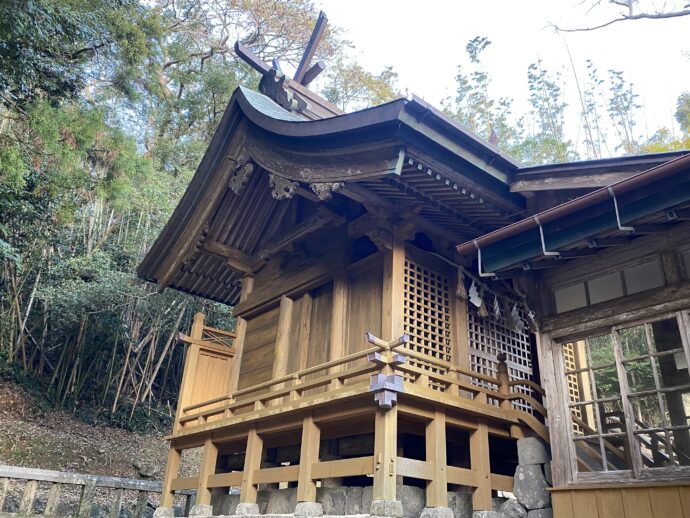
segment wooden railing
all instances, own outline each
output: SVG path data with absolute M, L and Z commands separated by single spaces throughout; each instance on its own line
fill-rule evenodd
M 107 489 L 113 491 L 108 508 L 108 517 L 119 518 L 127 491 L 136 494 L 136 502 L 131 516 L 137 518 L 150 514 L 146 512 L 149 503 L 150 494 L 160 494 L 162 489 L 161 482 L 155 481 L 81 474 L 47 470 L 0 465 L 0 516 L 68 516 L 60 499 L 66 495 L 71 487 L 79 492 L 79 500 L 74 510 L 75 516 L 88 517 L 92 514 L 97 490 Z M 6 500 L 20 484 L 24 486 L 14 513 L 2 512 L 7 507 Z M 185 499 L 185 515 L 188 514 L 193 492 L 181 492 Z M 47 487 L 47 492 L 39 484 Z M 37 505 L 37 500 L 41 500 L 41 505 Z
M 361 351 L 221 396 L 183 407 L 179 419 L 180 428 L 205 424 L 212 418 L 229 418 L 240 412 L 250 410 L 258 411 L 270 406 L 300 402 L 305 392 L 327 386 L 331 390 L 339 388 L 365 375 L 382 373 L 385 366 L 374 361 L 362 364 L 360 360 L 369 359 L 375 354 L 393 350 L 403 356 L 414 360 L 439 372 L 405 362 L 395 364 L 393 372 L 402 376 L 408 388 L 403 392 L 414 392 L 416 387 L 444 392 L 448 396 L 475 402 L 496 417 L 517 415 L 519 419 L 545 440 L 549 440 L 547 428 L 533 415 L 517 407 L 512 403 L 520 401 L 527 405 L 537 414 L 546 417 L 546 410 L 541 402 L 527 393 L 527 389 L 541 399 L 544 395 L 543 389 L 532 380 L 509 380 L 504 357 L 499 359 L 499 375 L 495 377 L 462 368 L 450 362 L 415 351 L 407 345 L 407 338 L 403 337 L 391 345 L 367 333 L 367 339 L 371 346 Z M 368 390 L 368 383 L 362 382 L 363 391 Z

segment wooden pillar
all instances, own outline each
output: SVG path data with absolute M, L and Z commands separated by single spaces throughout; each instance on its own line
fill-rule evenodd
M 448 507 L 447 486 L 446 445 L 446 423 L 444 411 L 436 410 L 433 419 L 427 423 L 425 432 L 426 446 L 426 462 L 432 466 L 432 480 L 428 482 L 426 492 L 426 507 Z
M 315 502 L 316 498 L 316 484 L 312 477 L 312 464 L 319 461 L 320 428 L 315 424 L 312 415 L 304 418 L 303 422 L 298 479 L 297 496 L 297 502 Z
M 382 339 L 389 341 L 400 337 L 404 332 L 403 296 L 404 286 L 404 269 L 405 255 L 404 240 L 395 233 L 392 243 L 392 249 L 385 254 L 384 259 L 382 312 Z
M 396 405 L 389 410 L 378 408 L 375 415 L 375 432 L 374 445 L 375 467 L 373 486 L 373 500 L 396 500 L 396 467 L 397 445 L 397 422 L 398 414 Z
M 171 446 L 169 450 L 164 481 L 162 490 L 161 503 L 161 507 L 173 507 L 174 492 L 172 489 L 172 481 L 178 477 L 180 463 L 182 450 L 176 448 Z
M 232 370 L 229 382 L 229 392 L 232 393 L 236 391 L 238 386 L 239 380 L 240 369 L 242 361 L 247 322 L 245 318 L 237 317 L 236 328 L 236 337 L 234 341 L 234 345 L 236 353 L 233 359 L 233 363 Z M 240 296 L 240 301 L 244 301 L 251 292 L 254 284 L 254 277 L 250 275 L 245 275 L 242 281 L 242 288 Z
M 348 277 L 346 271 L 342 271 L 335 275 L 333 282 L 333 296 L 330 331 L 330 338 L 329 361 L 337 360 L 345 355 L 345 329 L 347 310 L 348 284 Z M 338 380 L 333 380 L 331 384 L 332 389 L 339 388 L 340 384 Z M 343 369 L 343 365 L 330 368 L 330 372 L 336 372 Z
M 215 473 L 218 451 L 217 447 L 209 436 L 204 442 L 203 452 L 201 464 L 198 477 L 198 483 L 196 497 L 196 505 L 210 505 L 211 501 L 211 491 L 208 487 L 208 478 Z
M 281 296 L 274 354 L 272 374 L 272 379 L 276 379 L 284 376 L 287 372 L 287 366 L 291 347 L 290 340 L 294 301 L 286 296 Z M 269 406 L 276 405 L 283 401 L 283 397 L 269 401 Z M 272 390 L 281 390 L 286 384 L 282 383 L 275 386 Z
M 254 471 L 260 468 L 261 459 L 263 451 L 263 440 L 257 432 L 255 427 L 249 430 L 245 455 L 245 460 L 242 478 L 240 499 L 240 503 L 256 503 L 257 493 L 257 488 L 253 481 Z
M 473 495 L 473 510 L 493 510 L 491 487 L 488 426 L 485 422 L 480 422 L 478 428 L 470 434 L 470 453 L 471 469 L 476 473 L 477 486 L 474 490 Z
M 181 428 L 179 421 L 184 407 L 190 404 L 194 389 L 196 369 L 199 353 L 199 346 L 196 344 L 191 344 L 186 348 L 185 361 L 183 371 L 183 375 L 178 396 L 178 401 L 176 411 L 176 417 L 174 426 L 174 430 Z M 190 334 L 193 339 L 201 340 L 203 334 L 204 318 L 204 314 L 198 311 L 194 316 Z

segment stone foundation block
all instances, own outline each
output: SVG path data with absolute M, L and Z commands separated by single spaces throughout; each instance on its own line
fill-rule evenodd
M 295 507 L 294 514 L 295 518 L 308 517 L 320 517 L 324 515 L 322 503 L 308 502 L 298 502 Z
M 401 500 L 379 500 L 375 499 L 371 501 L 370 512 L 370 516 L 393 518 L 403 518 L 403 506 Z
M 189 517 L 205 518 L 213 516 L 213 510 L 211 505 L 196 504 L 190 509 Z
M 541 439 L 534 437 L 528 437 L 517 440 L 518 460 L 520 465 L 544 464 L 550 461 L 550 455 L 545 445 Z
M 157 507 L 153 514 L 153 518 L 173 518 L 174 516 L 174 512 L 173 508 L 169 507 Z
M 527 518 L 553 518 L 553 512 L 551 507 L 542 509 L 534 510 L 529 511 Z
M 523 505 L 527 510 L 539 509 L 543 509 L 550 506 L 551 500 L 551 496 L 547 489 L 548 485 L 545 479 L 540 465 L 519 465 L 516 470 L 514 477 L 514 487 L 513 492 L 519 503 Z
M 496 511 L 483 510 L 481 511 L 474 511 L 472 515 L 472 518 L 506 518 L 504 517 L 506 516 L 501 513 Z
M 396 495 L 402 506 L 404 518 L 419 518 L 425 507 L 426 501 L 425 489 L 412 486 L 398 485 L 396 489 Z M 452 516 L 447 518 L 453 518 Z
M 345 515 L 349 515 L 364 514 L 369 511 L 369 507 L 363 507 L 363 499 L 364 487 L 353 487 L 347 487 L 345 507 Z
M 543 467 L 544 471 L 545 479 L 550 486 L 553 486 L 551 462 L 546 462 Z
M 420 518 L 454 518 L 453 512 L 450 508 L 446 507 L 437 507 L 433 508 L 425 507 L 421 513 Z
M 238 503 L 236 509 L 235 514 L 239 516 L 254 515 L 260 515 L 259 509 L 259 505 L 255 503 Z
M 289 514 L 294 512 L 297 504 L 296 495 L 296 488 L 287 488 L 279 490 L 277 489 L 270 492 L 270 496 L 267 505 L 266 514 Z
M 506 518 L 523 518 L 527 517 L 527 511 L 516 499 L 510 499 L 505 501 L 500 508 L 500 512 L 504 514 Z
M 323 506 L 323 511 L 324 515 L 347 515 L 346 507 L 348 488 L 340 486 L 342 487 L 322 487 L 317 489 L 317 499 Z M 360 494 L 360 508 L 361 506 L 361 492 Z

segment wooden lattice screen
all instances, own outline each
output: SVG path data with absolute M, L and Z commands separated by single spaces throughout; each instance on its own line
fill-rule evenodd
M 406 258 L 404 272 L 404 332 L 410 336 L 408 347 L 413 350 L 445 361 L 451 361 L 450 283 L 447 277 Z M 410 364 L 434 373 L 444 373 L 438 368 L 422 361 L 410 359 Z M 431 383 L 432 388 L 442 389 L 441 385 L 435 385 Z
M 485 318 L 480 317 L 475 307 L 469 303 L 468 312 L 468 328 L 470 367 L 473 371 L 492 376 L 497 376 L 497 356 L 501 351 L 506 354 L 510 379 L 529 379 L 532 374 L 532 366 L 530 336 L 530 332 L 526 324 L 522 330 L 513 330 L 505 314 L 498 317 L 492 314 Z M 530 406 L 515 400 L 514 405 L 524 410 L 531 411 Z M 525 316 L 522 309 L 518 309 L 520 317 L 525 323 Z M 531 394 L 530 388 L 523 391 Z

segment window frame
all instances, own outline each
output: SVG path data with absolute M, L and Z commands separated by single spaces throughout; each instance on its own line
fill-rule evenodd
M 565 417 L 566 450 L 569 457 L 562 463 L 567 466 L 569 483 L 582 484 L 606 481 L 625 481 L 631 483 L 654 480 L 665 480 L 690 479 L 690 466 L 643 467 L 642 453 L 636 436 L 645 432 L 635 429 L 634 412 L 630 398 L 631 393 L 624 364 L 635 358 L 623 358 L 619 331 L 642 325 L 645 325 L 645 339 L 648 351 L 640 357 L 656 358 L 656 354 L 650 354 L 651 345 L 648 326 L 655 322 L 675 318 L 681 339 L 681 344 L 690 373 L 690 309 L 686 308 L 677 311 L 656 313 L 645 318 L 618 322 L 611 326 L 585 332 L 578 338 L 560 342 L 553 342 L 555 355 L 559 359 L 554 362 L 556 379 L 560 379 L 559 387 L 562 397 L 558 398 L 559 414 Z M 602 461 L 603 470 L 587 472 L 578 470 L 578 460 L 573 429 L 572 408 L 579 404 L 572 404 L 568 387 L 568 369 L 566 369 L 564 349 L 567 344 L 586 340 L 608 334 L 612 343 L 615 365 L 620 391 L 620 401 L 626 424 L 624 433 L 630 447 L 631 465 L 629 470 L 607 470 L 607 463 Z M 599 425 L 598 437 L 606 435 L 601 427 L 601 418 L 595 405 L 595 411 Z M 658 376 L 653 366 L 655 386 L 653 394 L 659 396 Z M 664 416 L 663 421 L 664 433 L 675 428 L 667 424 Z M 591 375 L 595 368 L 588 362 L 587 372 Z M 599 439 L 599 448 L 604 449 L 603 442 Z M 589 345 L 586 345 L 586 354 L 589 358 Z M 632 393 L 635 398 L 639 391 Z M 667 435 L 667 446 L 670 440 Z

